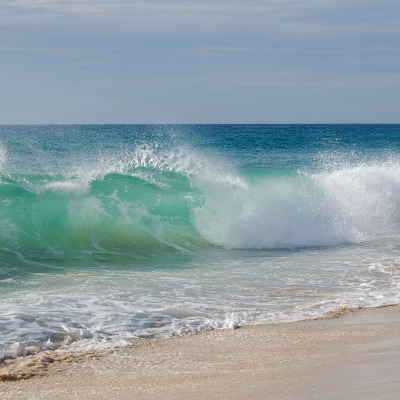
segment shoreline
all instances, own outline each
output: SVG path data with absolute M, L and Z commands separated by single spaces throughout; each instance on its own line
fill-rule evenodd
M 22 372 L 31 370 L 32 374 L 19 377 L 29 379 L 0 381 L 0 400 L 73 399 L 151 399 L 155 398 L 230 399 L 336 399 L 340 398 L 363 399 L 397 399 L 400 388 L 400 362 L 400 305 L 378 308 L 351 310 L 321 319 L 287 323 L 246 326 L 233 330 L 217 330 L 161 340 L 157 339 L 139 339 L 131 346 L 105 353 L 59 354 L 52 358 L 42 353 L 19 360 Z M 5 369 L 12 371 L 12 362 Z

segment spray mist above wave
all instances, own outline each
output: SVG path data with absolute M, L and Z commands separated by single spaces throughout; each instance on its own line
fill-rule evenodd
M 231 185 L 244 186 L 244 182 L 238 175 L 233 167 L 224 161 L 198 151 L 185 144 L 175 142 L 169 143 L 137 144 L 118 151 L 99 151 L 87 158 L 85 154 L 72 155 L 61 170 L 58 165 L 53 172 L 49 167 L 42 173 L 35 175 L 42 178 L 27 182 L 26 189 L 38 192 L 50 190 L 62 194 L 74 193 L 78 195 L 88 193 L 92 184 L 103 179 L 112 174 L 135 177 L 163 188 L 169 188 L 168 178 L 163 175 L 169 172 L 179 174 L 191 180 L 206 181 Z
M 153 183 L 165 187 L 167 182 L 159 181 L 155 181 L 152 172 L 172 172 L 185 175 L 188 179 L 222 183 L 243 186 L 244 182 L 232 167 L 221 160 L 217 160 L 213 157 L 202 153 L 193 149 L 186 145 L 167 146 L 158 143 L 151 145 L 145 144 L 136 146 L 133 150 L 126 150 L 122 152 L 102 154 L 95 163 L 71 168 L 73 177 L 81 180 L 87 182 L 104 178 L 106 175 L 115 173 L 119 174 L 132 176 L 144 179 L 148 178 Z

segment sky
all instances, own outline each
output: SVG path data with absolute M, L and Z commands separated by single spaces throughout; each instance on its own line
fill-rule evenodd
M 400 123 L 400 0 L 395 0 L 172 0 L 0 0 L 0 124 L 99 123 Z

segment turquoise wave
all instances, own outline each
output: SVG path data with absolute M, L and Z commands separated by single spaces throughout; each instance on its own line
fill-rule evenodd
M 16 251 L 27 251 L 45 254 L 58 254 L 70 249 L 81 250 L 99 249 L 110 250 L 141 249 L 154 250 L 164 248 L 187 249 L 203 245 L 203 241 L 193 225 L 191 210 L 202 201 L 200 193 L 191 187 L 187 177 L 173 172 L 147 171 L 143 169 L 135 172 L 135 176 L 112 173 L 91 182 L 71 179 L 63 180 L 46 176 L 25 176 L 3 177 L 0 184 L 0 201 L 2 205 L 0 212 L 1 229 L 0 234 L 0 247 Z
M 122 257 L 128 262 L 135 258 L 147 258 L 166 253 L 186 254 L 212 248 L 237 249 L 268 249 L 335 245 L 348 242 L 356 242 L 400 234 L 400 163 L 394 160 L 349 165 L 337 165 L 330 169 L 310 172 L 288 169 L 255 168 L 249 167 L 234 172 L 230 169 L 192 166 L 172 167 L 163 162 L 136 163 L 120 172 L 90 173 L 69 176 L 38 174 L 3 174 L 0 179 L 0 248 L 2 265 L 49 264 L 59 263 L 78 264 L 93 262 L 93 257 L 102 258 L 107 262 L 107 256 Z

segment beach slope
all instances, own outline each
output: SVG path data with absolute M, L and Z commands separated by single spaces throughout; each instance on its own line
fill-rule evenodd
M 400 307 L 384 308 L 353 311 L 339 317 L 285 324 L 251 326 L 233 330 L 219 330 L 191 336 L 179 337 L 161 341 L 152 339 L 139 341 L 132 347 L 118 350 L 97 358 L 90 357 L 82 358 L 77 362 L 52 362 L 45 375 L 23 380 L 0 382 L 0 399 L 26 400 L 49 399 L 65 400 L 80 399 L 98 400 L 105 399 L 245 399 L 354 399 L 398 399 L 400 388 Z

